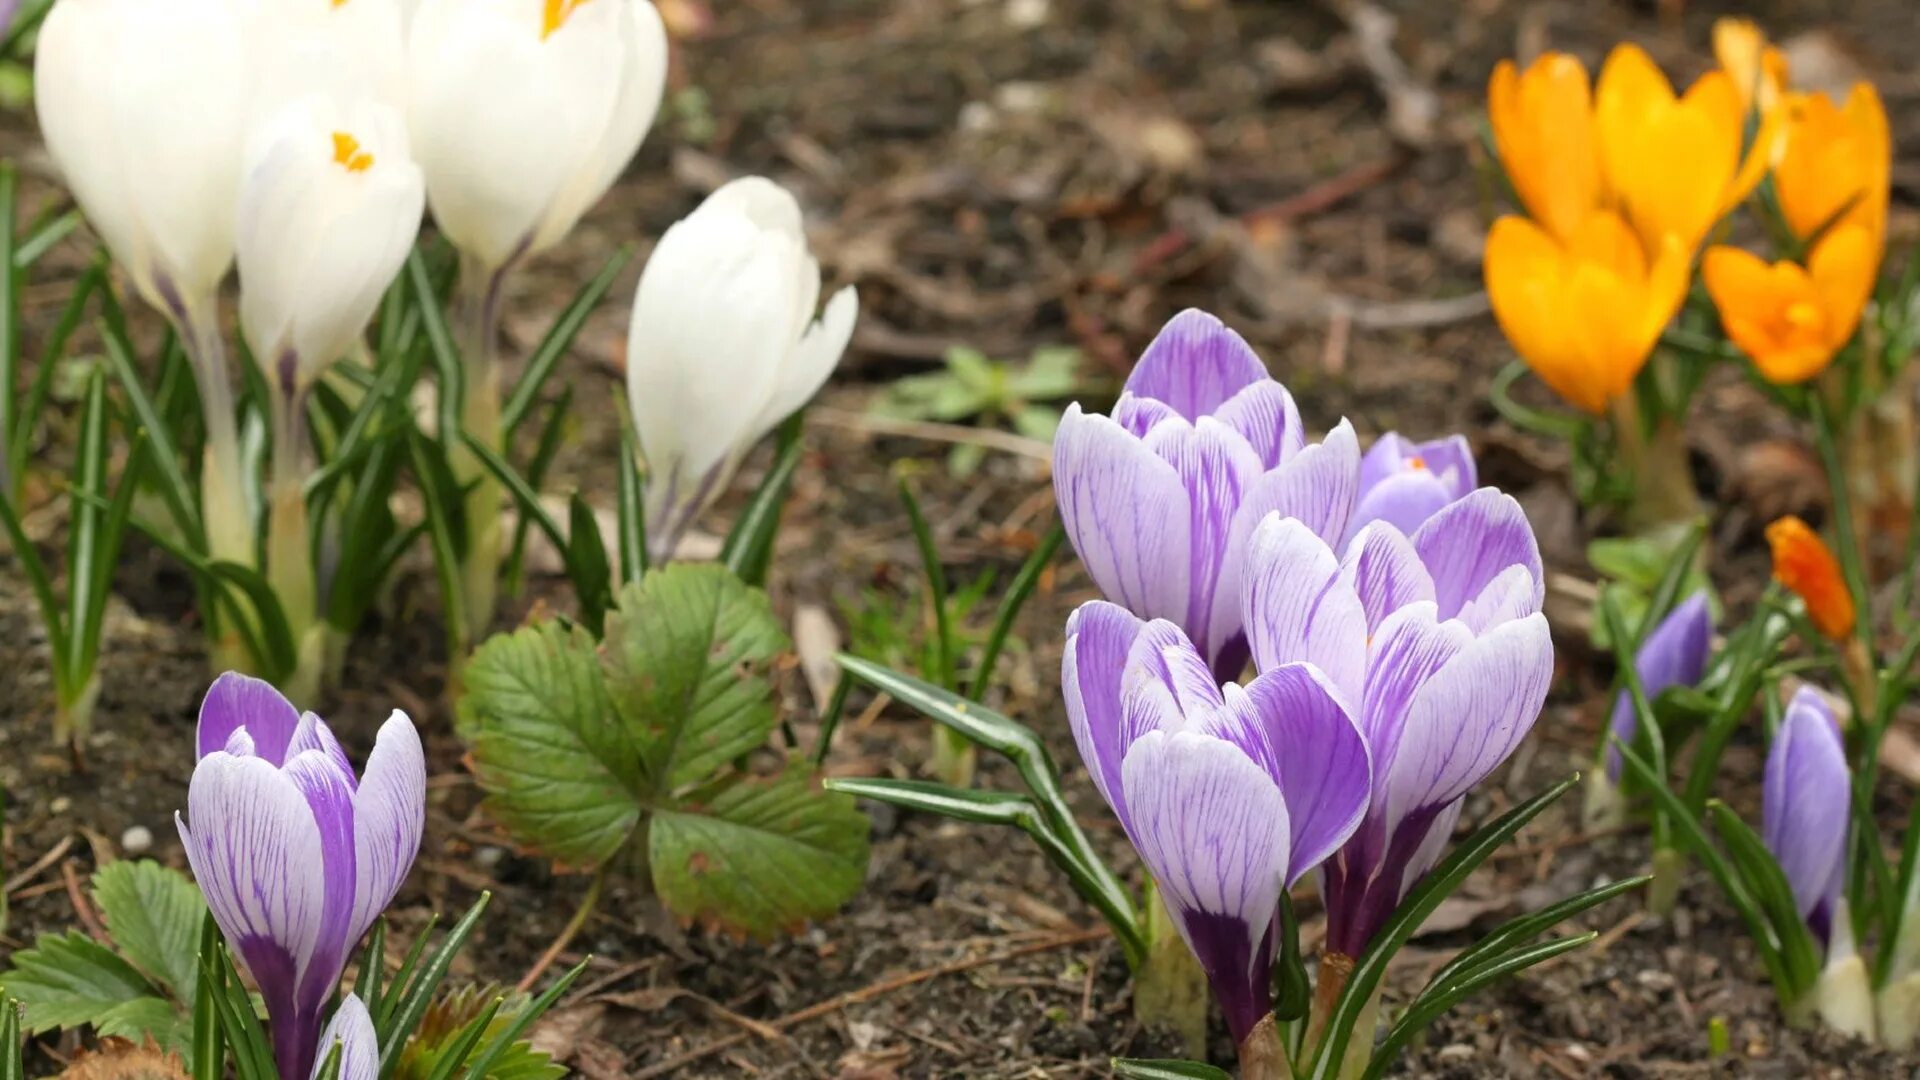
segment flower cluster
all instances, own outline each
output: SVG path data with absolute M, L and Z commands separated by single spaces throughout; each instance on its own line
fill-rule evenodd
M 1322 443 L 1308 444 L 1295 403 L 1241 339 L 1210 316 L 1191 311 L 1174 319 L 1143 356 L 1111 418 L 1069 410 L 1056 449 L 1056 491 L 1066 529 L 1106 600 L 1083 606 L 1069 624 L 1063 679 L 1073 734 L 1095 781 L 1146 863 L 1241 1041 L 1267 1011 L 1280 894 L 1320 865 L 1332 955 L 1355 958 L 1444 850 L 1467 792 L 1506 759 L 1538 718 L 1553 670 L 1553 652 L 1541 606 L 1545 582 L 1534 536 L 1516 501 L 1492 488 L 1475 488 L 1475 465 L 1460 439 L 1418 446 L 1388 435 L 1363 458 L 1344 420 Z M 1260 674 L 1242 686 L 1234 681 L 1250 656 Z

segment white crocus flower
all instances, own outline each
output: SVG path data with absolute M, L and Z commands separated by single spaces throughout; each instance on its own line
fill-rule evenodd
M 242 167 L 250 100 L 243 13 L 239 0 L 58 0 L 37 37 L 35 71 L 36 105 L 47 148 L 88 218 L 145 299 L 184 326 L 196 305 L 210 306 L 234 254 L 234 206 Z
M 666 75 L 666 36 L 659 16 L 648 0 L 420 0 L 408 30 L 410 121 L 415 152 L 426 176 L 430 205 L 438 226 L 464 254 L 490 271 L 549 247 L 571 230 L 587 209 L 605 193 L 638 149 L 660 106 Z
M 250 347 L 276 390 L 297 397 L 327 364 L 345 354 L 360 337 L 412 247 L 424 210 L 424 182 L 410 155 L 405 127 L 398 113 L 370 99 L 346 106 L 315 95 L 289 104 L 255 139 L 239 205 L 238 255 L 242 324 Z
M 319 93 L 344 104 L 370 97 L 403 114 L 407 106 L 406 77 L 405 11 L 400 0 L 256 0 L 251 22 L 257 78 L 253 95 L 254 117 L 268 123 L 290 102 Z
M 859 306 L 852 286 L 834 295 L 816 322 L 821 282 L 818 264 L 808 250 L 800 209 L 793 196 L 769 180 L 750 176 L 723 186 L 661 238 L 643 273 L 636 296 L 627 355 L 628 388 L 639 438 L 649 466 L 647 525 L 656 557 L 668 556 L 692 519 L 723 490 L 739 461 L 751 446 L 814 395 L 835 368 L 850 340 Z

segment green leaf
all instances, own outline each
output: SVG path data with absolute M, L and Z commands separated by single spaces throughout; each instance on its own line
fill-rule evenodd
M 515 837 L 564 862 L 586 865 L 601 863 L 620 848 L 640 820 L 638 751 L 608 703 L 593 639 L 583 629 L 549 621 L 489 640 L 476 651 L 465 670 L 466 690 L 457 707 L 459 733 L 469 745 L 473 771 L 486 797 L 488 813 Z
M 708 801 L 660 810 L 651 822 L 649 851 L 654 887 L 664 903 L 680 917 L 712 923 L 761 939 L 835 913 L 863 884 L 869 851 L 869 824 L 849 796 L 821 790 L 806 764 L 795 761 L 777 778 L 739 778 Z
M 685 785 L 704 782 L 722 766 L 763 745 L 776 724 L 769 675 L 774 659 L 789 646 L 765 594 L 742 583 L 724 568 L 711 565 L 677 564 L 650 571 L 639 585 L 624 589 L 606 624 L 603 667 L 607 693 L 639 751 L 633 763 L 643 772 L 649 796 L 665 797 Z
M 1232 1080 L 1231 1074 L 1217 1067 L 1200 1062 L 1166 1059 L 1133 1059 L 1115 1058 L 1110 1061 L 1114 1076 L 1120 1080 Z
M 151 860 L 120 860 L 103 867 L 92 876 L 93 898 L 120 953 L 167 988 L 178 1002 L 192 1002 L 198 977 L 198 948 L 201 926 L 208 910 L 199 889 L 183 874 Z
M 548 332 L 528 360 L 525 370 L 502 409 L 501 430 L 510 436 L 526 417 L 541 388 L 551 375 L 559 360 L 571 346 L 593 310 L 606 295 L 635 253 L 632 247 L 623 247 L 608 258 L 596 275 L 585 284 L 569 304 L 555 319 Z
M 794 474 L 801 459 L 803 447 L 800 438 L 800 414 L 796 414 L 783 427 L 774 463 L 731 529 L 722 548 L 719 561 L 749 585 L 764 586 L 775 538 Z
M 0 977 L 0 989 L 26 1006 L 26 1028 L 35 1034 L 58 1028 L 75 1028 L 96 1023 L 114 1009 L 142 999 L 156 1000 L 171 1013 L 171 1008 L 145 976 L 106 947 L 78 930 L 62 934 L 41 936 L 31 948 L 13 954 L 11 969 Z
M 569 501 L 569 546 L 567 560 L 583 621 L 589 629 L 596 631 L 602 626 L 606 610 L 612 598 L 613 572 L 595 514 L 582 495 L 577 490 Z
M 174 1003 L 159 997 L 143 997 L 124 1002 L 107 1009 L 93 1018 L 91 1023 L 97 1036 L 109 1038 L 121 1038 L 138 1043 L 149 1037 L 167 1048 L 185 1050 L 190 1044 L 192 1033 L 191 1020 L 181 1013 Z

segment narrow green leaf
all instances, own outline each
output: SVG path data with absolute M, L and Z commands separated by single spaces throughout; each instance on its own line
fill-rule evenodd
M 339 1080 L 340 1070 L 344 1052 L 343 1043 L 337 1038 L 326 1048 L 326 1053 L 314 1075 L 314 1080 Z
M 196 996 L 200 931 L 209 911 L 197 886 L 183 874 L 151 860 L 120 860 L 103 867 L 93 875 L 91 892 L 117 948 L 127 959 L 167 988 L 178 1002 L 191 1002 Z
M 462 578 L 462 553 L 465 547 L 464 514 L 458 486 L 453 480 L 438 446 L 417 432 L 410 432 L 407 438 L 410 462 L 416 483 L 420 486 L 427 528 L 449 641 L 449 652 L 464 651 L 465 636 L 464 589 Z M 457 666 L 464 658 L 454 654 L 450 659 Z
M 24 1051 L 21 1024 L 21 1005 L 9 998 L 0 996 L 0 1080 L 24 1080 Z
M 577 571 L 572 562 L 572 550 L 567 537 L 546 510 L 537 493 L 522 476 L 494 449 L 470 434 L 462 432 L 460 436 L 471 453 L 518 503 L 522 514 L 530 518 L 541 530 L 567 563 L 569 578 L 575 577 Z
M 382 999 L 380 1011 L 373 1012 L 370 1002 L 369 1007 L 379 1034 L 387 1032 L 398 1005 L 399 995 L 398 990 L 404 988 L 412 981 L 414 974 L 423 958 L 432 932 L 439 924 L 440 916 L 435 912 L 429 918 L 427 925 L 420 930 L 413 943 L 392 976 L 389 989 Z
M 223 1041 L 234 1050 L 236 1070 L 242 1080 L 277 1080 L 277 1072 L 270 1047 L 252 1001 L 248 996 L 223 942 L 216 939 L 210 948 L 202 951 L 201 983 L 218 989 L 212 998 Z
M 623 420 L 621 427 L 622 452 L 617 471 L 617 515 L 621 578 L 619 584 L 623 588 L 641 580 L 648 568 L 648 559 L 644 494 L 632 424 Z
M 1041 576 L 1050 564 L 1066 537 L 1064 527 L 1057 523 L 1041 543 L 1023 564 L 1002 600 L 982 651 L 978 667 L 968 696 L 975 701 L 982 701 L 989 688 L 999 657 L 1010 634 L 1013 624 L 1036 588 Z
M 938 670 L 927 672 L 940 686 L 951 691 L 957 691 L 956 652 L 951 613 L 948 604 L 949 591 L 946 577 L 930 527 L 909 485 L 903 478 L 898 487 L 900 497 L 906 509 L 922 562 L 933 617 L 939 663 Z
M 198 512 L 195 490 L 182 468 L 180 456 L 167 426 L 141 382 L 133 362 L 133 350 L 118 319 L 110 288 L 100 289 L 102 303 L 110 313 L 102 322 L 102 333 L 108 367 L 113 371 L 140 426 L 135 435 L 150 444 L 160 493 L 173 518 L 175 526 L 193 552 L 206 552 L 207 546 Z
M 1299 925 L 1290 894 L 1283 890 L 1279 903 L 1278 924 L 1280 948 L 1273 970 L 1273 1014 L 1276 1021 L 1285 1024 L 1306 1018 L 1311 1004 L 1312 988 L 1306 969 L 1299 939 Z
M 1369 1061 L 1363 1080 L 1380 1080 L 1408 1044 L 1435 1019 L 1460 1001 L 1496 981 L 1584 946 L 1598 936 L 1594 931 L 1515 949 L 1505 954 L 1455 983 L 1430 996 L 1425 996 L 1395 1024 Z
M 1357 962 L 1327 1026 L 1327 1036 L 1314 1058 L 1310 1075 L 1313 1080 L 1333 1080 L 1344 1057 L 1347 1043 L 1359 1017 L 1385 973 L 1392 958 L 1440 903 L 1461 885 L 1474 870 L 1525 825 L 1579 782 L 1577 773 L 1511 809 L 1458 844 L 1403 900 Z
M 1110 1063 L 1114 1076 L 1120 1080 L 1232 1080 L 1231 1073 L 1201 1062 L 1167 1059 L 1136 1059 L 1112 1058 Z
M 570 303 L 555 319 L 549 330 L 528 360 L 524 373 L 514 387 L 501 412 L 501 430 L 510 437 L 528 414 L 542 387 L 550 377 L 560 358 L 568 351 L 594 309 L 606 295 L 635 253 L 632 247 L 623 247 L 607 260 L 597 274 L 585 284 Z
M 1455 981 L 1488 963 L 1511 948 L 1529 941 L 1564 921 L 1625 893 L 1644 887 L 1652 879 L 1650 875 L 1640 875 L 1580 893 L 1534 912 L 1518 916 L 1504 923 L 1458 954 L 1431 977 L 1426 985 L 1429 990 Z
M 191 1005 L 192 1034 L 189 1063 L 193 1080 L 222 1080 L 225 1073 L 226 1045 L 215 998 L 224 993 L 224 986 L 217 982 L 220 973 L 208 960 L 221 943 L 220 932 L 209 912 L 201 921 L 196 952 L 197 967 L 195 992 Z
M 542 486 L 562 443 L 574 393 L 572 385 L 567 385 L 550 408 L 525 474 L 528 485 L 537 491 Z M 525 547 L 532 523 L 531 517 L 524 513 L 516 516 L 513 536 L 507 554 L 505 577 L 508 593 L 516 593 L 522 585 Z
M 8 432 L 8 473 L 16 488 L 25 471 L 31 450 L 34 418 L 42 416 L 51 394 L 54 379 L 72 337 L 85 316 L 86 306 L 96 290 L 104 289 L 107 274 L 105 260 L 96 260 L 81 277 L 44 341 L 25 397 L 15 415 L 19 420 Z
M 91 660 L 86 640 L 91 629 L 87 616 L 105 601 L 94 593 L 105 581 L 102 566 L 110 573 L 118 538 L 105 535 L 109 508 L 103 505 L 107 480 L 109 422 L 104 371 L 95 367 L 86 382 L 71 490 L 74 494 L 69 511 L 68 580 L 69 584 L 66 657 L 69 663 L 84 666 Z M 86 672 L 70 671 L 67 676 L 74 686 L 84 682 Z
M 416 302 L 415 309 L 420 312 L 429 348 L 429 354 L 435 365 L 440 391 L 438 407 L 437 429 L 441 443 L 450 447 L 463 432 L 461 420 L 465 389 L 464 370 L 441 304 L 420 249 L 416 248 L 408 257 L 407 278 L 412 285 Z
M 398 1004 L 386 1027 L 377 1032 L 381 1049 L 380 1080 L 390 1078 L 408 1039 L 412 1036 L 444 980 L 455 956 L 464 946 L 490 901 L 491 892 L 483 892 L 462 918 L 449 932 L 439 948 L 408 984 L 395 984 Z
M 24 426 L 30 415 L 19 412 L 16 392 L 20 362 L 20 300 L 23 276 L 16 262 L 17 169 L 12 160 L 0 160 L 0 438 L 8 448 L 15 442 L 16 428 Z M 19 491 L 19 478 L 9 470 L 0 479 L 9 497 Z M 3 464 L 12 465 L 10 455 Z
M 371 1017 L 379 1015 L 384 973 L 387 930 L 387 920 L 383 915 L 375 921 L 361 959 L 354 986 L 354 993 L 368 1009 Z
M 495 996 L 484 1009 L 462 1028 L 428 1074 L 426 1080 L 449 1080 L 455 1070 L 463 1064 L 486 1032 L 504 1003 L 504 998 Z
M 612 601 L 612 570 L 600 531 L 596 514 L 577 490 L 569 502 L 569 543 L 567 560 L 583 621 L 590 631 L 598 634 L 603 626 L 606 612 Z
M 77 230 L 84 217 L 77 208 L 48 218 L 36 224 L 14 247 L 12 261 L 15 268 L 23 270 L 32 267 L 50 250 Z
M 803 450 L 800 436 L 801 413 L 797 413 L 783 426 L 774 463 L 730 531 L 723 545 L 719 561 L 749 585 L 764 586 L 781 517 Z
M 1724 803 L 1713 799 L 1708 807 L 1710 819 L 1740 875 L 1772 925 L 1782 946 L 1782 957 L 1798 991 L 1810 989 L 1818 979 L 1821 966 L 1818 949 L 1800 914 L 1790 885 L 1784 872 L 1759 835 Z
M 1634 655 L 1661 620 L 1665 618 L 1680 601 L 1682 592 L 1695 571 L 1694 560 L 1705 538 L 1708 524 L 1705 518 L 1698 518 L 1689 524 L 1685 532 L 1669 553 L 1661 574 L 1648 598 L 1645 616 L 1637 626 L 1630 655 Z
M 524 1031 L 548 1012 L 585 971 L 591 958 L 581 961 L 518 1013 L 509 1024 L 500 1031 L 469 1067 L 463 1080 L 484 1080 L 491 1075 L 496 1064 L 513 1048 Z
M 51 650 L 55 675 L 63 683 L 72 667 L 66 652 L 68 638 L 65 612 L 55 591 L 52 578 L 46 565 L 26 532 L 9 494 L 0 490 L 0 526 L 4 527 L 19 567 L 25 575 L 37 601 Z

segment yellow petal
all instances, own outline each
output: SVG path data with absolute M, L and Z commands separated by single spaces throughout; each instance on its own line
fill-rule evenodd
M 1500 160 L 1524 207 L 1553 236 L 1565 238 L 1600 200 L 1599 166 L 1593 128 L 1591 91 L 1585 66 L 1565 53 L 1548 52 L 1520 73 L 1509 60 L 1497 65 L 1489 84 L 1489 118 Z
M 1878 240 L 1864 226 L 1845 224 L 1830 231 L 1816 245 L 1808 258 L 1808 272 L 1819 295 L 1827 319 L 1828 345 L 1836 351 L 1851 338 L 1874 290 L 1881 256 Z

